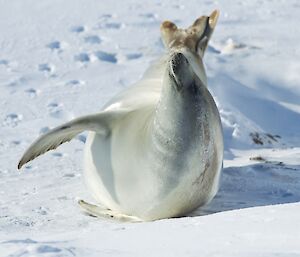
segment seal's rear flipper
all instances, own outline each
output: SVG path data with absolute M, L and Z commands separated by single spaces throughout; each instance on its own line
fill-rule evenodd
M 175 50 L 183 47 L 187 47 L 192 51 L 196 52 L 202 57 L 203 57 L 205 50 L 217 23 L 219 15 L 219 10 L 215 10 L 208 16 L 202 16 L 195 20 L 195 21 L 189 28 L 185 29 L 178 28 L 173 22 L 169 21 L 164 21 L 161 25 L 160 29 L 161 31 L 161 35 L 163 42 L 167 49 L 171 49 Z
M 83 211 L 92 216 L 97 217 L 101 217 L 119 220 L 121 221 L 134 222 L 141 222 L 142 220 L 136 217 L 118 213 L 109 209 L 106 209 L 100 206 L 94 205 L 86 202 L 82 200 L 79 200 L 78 203 L 82 209 Z
M 94 131 L 98 133 L 103 135 L 107 135 L 110 130 L 111 124 L 120 114 L 124 113 L 119 111 L 112 112 L 108 112 L 108 111 L 97 114 L 85 116 L 75 119 L 51 130 L 47 133 L 38 138 L 26 151 L 22 157 L 18 165 L 18 170 L 26 163 L 34 159 L 40 155 L 50 150 L 55 149 L 60 145 L 71 140 L 78 134 L 84 131 Z

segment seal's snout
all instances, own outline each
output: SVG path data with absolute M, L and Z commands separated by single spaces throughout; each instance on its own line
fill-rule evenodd
M 179 74 L 181 70 L 187 68 L 189 64 L 189 63 L 185 56 L 181 53 L 175 53 L 171 58 L 170 65 L 171 63 L 171 68 L 174 74 Z
M 170 70 L 169 74 L 171 78 L 175 83 L 177 89 L 179 90 L 189 85 L 193 79 L 193 73 L 192 69 L 188 60 L 183 53 L 178 52 L 178 53 L 173 54 L 170 59 L 169 66 L 170 64 Z

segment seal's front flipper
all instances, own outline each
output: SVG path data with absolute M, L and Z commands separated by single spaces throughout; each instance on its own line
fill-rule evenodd
M 119 220 L 121 221 L 134 222 L 141 222 L 142 220 L 136 217 L 118 213 L 109 209 L 106 209 L 100 206 L 94 205 L 86 202 L 82 200 L 79 200 L 78 203 L 82 209 L 83 211 L 92 216 L 97 217 L 101 217 Z
M 26 163 L 34 159 L 40 155 L 50 150 L 55 149 L 60 145 L 71 140 L 78 134 L 84 131 L 94 131 L 98 133 L 103 135 L 107 135 L 110 131 L 111 125 L 114 120 L 119 117 L 122 112 L 110 112 L 106 111 L 97 114 L 84 116 L 73 120 L 51 130 L 47 133 L 38 138 L 26 151 L 22 157 L 18 165 L 18 170 Z

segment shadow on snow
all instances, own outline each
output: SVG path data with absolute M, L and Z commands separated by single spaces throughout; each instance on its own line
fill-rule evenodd
M 187 216 L 194 216 L 205 215 L 220 212 L 245 208 L 278 204 L 291 203 L 300 201 L 300 165 L 295 166 L 291 165 L 286 165 L 282 163 L 262 163 L 240 167 L 232 167 L 224 168 L 221 179 L 220 190 L 210 204 L 198 209 L 189 215 Z

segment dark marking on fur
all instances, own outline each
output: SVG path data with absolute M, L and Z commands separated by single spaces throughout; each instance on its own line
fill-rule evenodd
M 254 161 L 259 161 L 263 162 L 267 160 L 266 159 L 260 156 L 256 156 L 254 157 L 250 157 L 249 160 Z
M 62 130 L 63 130 L 71 128 L 70 126 L 63 126 L 59 129 Z
M 204 170 L 195 180 L 192 184 L 193 186 L 196 185 L 202 184 L 205 177 L 205 175 L 208 170 L 210 166 L 210 164 L 208 161 L 205 165 Z

